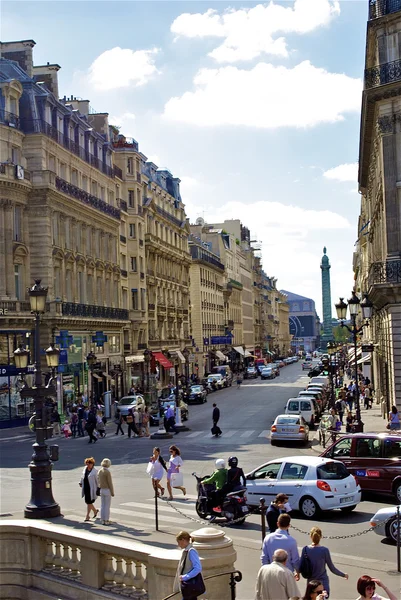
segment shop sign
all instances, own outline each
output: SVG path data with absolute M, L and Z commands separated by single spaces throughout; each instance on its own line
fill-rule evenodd
M 232 343 L 232 337 L 231 335 L 229 336 L 212 336 L 211 339 L 211 344 L 214 345 L 219 345 L 228 344 L 228 345 Z
M 372 344 L 365 344 L 367 345 L 362 345 L 361 350 L 362 348 L 362 352 L 366 352 L 369 353 L 374 351 L 374 345 Z
M 7 310 L 9 309 L 3 306 L 5 305 L 0 306 L 0 316 L 4 316 L 8 315 L 9 310 Z

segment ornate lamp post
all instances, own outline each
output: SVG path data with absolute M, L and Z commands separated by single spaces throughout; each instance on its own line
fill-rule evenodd
M 53 498 L 52 489 L 52 464 L 48 448 L 46 444 L 49 412 L 45 403 L 46 398 L 56 397 L 56 391 L 54 387 L 52 377 L 46 387 L 42 384 L 42 374 L 40 360 L 40 315 L 45 312 L 47 292 L 47 288 L 40 285 L 41 279 L 36 279 L 33 287 L 28 290 L 32 312 L 35 316 L 34 355 L 35 370 L 34 375 L 34 385 L 30 388 L 25 384 L 20 393 L 22 398 L 33 398 L 35 406 L 35 429 L 36 439 L 33 445 L 33 455 L 29 466 L 31 474 L 31 498 L 25 508 L 24 514 L 26 518 L 52 518 L 60 515 L 60 508 Z M 28 351 L 21 346 L 14 353 L 16 367 L 22 371 L 28 366 Z M 54 371 L 59 363 L 59 350 L 51 345 L 46 351 L 47 364 Z
M 182 352 L 182 353 L 185 359 L 185 375 L 186 385 L 186 389 L 188 392 L 189 382 L 189 360 L 190 352 L 186 346 Z
M 146 379 L 145 390 L 146 394 L 146 398 L 150 397 L 149 396 L 149 386 L 150 388 L 149 381 L 149 377 L 150 377 L 149 373 L 150 369 L 151 353 L 152 352 L 145 348 L 144 353 L 144 357 L 145 367 L 146 375 L 145 373 Z
M 333 360 L 335 349 L 335 343 L 330 340 L 327 344 L 327 351 L 329 355 L 328 367 L 328 371 L 330 379 L 331 392 L 330 397 L 330 407 L 333 408 L 335 404 L 335 394 L 333 374 L 334 369 Z
M 368 326 L 372 314 L 373 304 L 365 293 L 363 302 L 361 302 L 353 290 L 351 298 L 348 301 L 348 306 L 342 297 L 336 305 L 337 317 L 340 321 L 341 327 L 345 327 L 351 334 L 353 338 L 354 350 L 355 375 L 356 389 L 356 418 L 358 423 L 357 428 L 357 432 L 363 432 L 363 423 L 361 422 L 360 403 L 359 385 L 358 380 L 357 351 L 357 337 L 364 327 Z M 356 322 L 360 309 L 362 310 L 362 316 L 365 322 L 358 327 Z M 347 315 L 347 307 L 349 308 L 351 323 L 351 327 L 345 324 L 345 320 Z
M 94 366 L 97 360 L 97 358 L 95 354 L 91 351 L 87 354 L 86 360 L 89 368 L 90 374 L 90 393 L 89 395 L 90 405 L 92 405 L 94 400 L 93 396 L 94 384 L 93 372 Z

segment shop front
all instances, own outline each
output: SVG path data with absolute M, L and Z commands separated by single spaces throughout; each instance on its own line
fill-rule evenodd
M 33 412 L 34 408 L 33 403 L 31 399 L 22 399 L 19 392 L 23 384 L 21 377 L 15 366 L 13 353 L 21 344 L 26 345 L 29 349 L 29 340 L 31 332 L 26 330 L 4 330 L 0 332 L 0 428 L 4 428 L 27 425 L 29 419 Z

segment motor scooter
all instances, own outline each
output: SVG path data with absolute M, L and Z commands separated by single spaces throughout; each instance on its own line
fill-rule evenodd
M 200 518 L 205 519 L 209 516 L 219 518 L 225 519 L 225 523 L 229 523 L 234 520 L 239 525 L 243 524 L 248 513 L 249 509 L 247 505 L 246 488 L 242 488 L 238 490 L 226 494 L 220 506 L 213 507 L 210 511 L 208 505 L 209 493 L 216 489 L 214 484 L 203 484 L 202 479 L 195 473 L 191 473 L 197 479 L 197 489 L 198 497 L 196 503 L 196 512 Z

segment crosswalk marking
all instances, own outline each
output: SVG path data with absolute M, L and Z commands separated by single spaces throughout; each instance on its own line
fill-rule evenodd
M 265 438 L 269 437 L 270 432 L 269 430 L 265 430 L 261 432 L 258 436 L 260 438 Z
M 246 431 L 241 434 L 240 435 L 241 438 L 248 437 L 250 437 L 254 432 L 254 430 L 249 430 L 247 431 Z
M 140 517 L 141 519 L 154 520 L 155 518 L 154 514 L 146 514 L 142 512 L 137 511 L 133 511 L 111 507 L 111 514 L 119 514 L 134 517 Z M 182 523 L 183 520 L 189 520 L 182 517 L 167 516 L 162 514 L 163 515 L 159 515 L 159 521 L 164 520 L 170 523 Z
M 228 438 L 226 437 L 231 437 L 237 433 L 238 433 L 238 430 L 230 430 L 226 432 L 223 432 L 223 437 Z
M 204 433 L 203 431 L 196 431 L 198 432 L 193 432 L 185 436 L 185 437 L 189 438 L 193 438 L 198 436 Z

